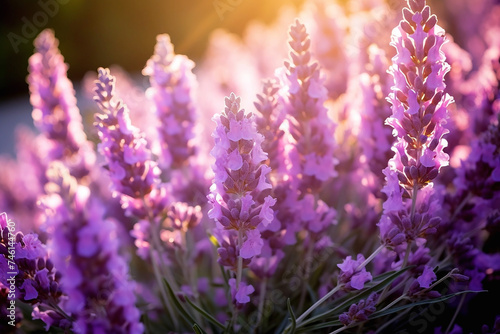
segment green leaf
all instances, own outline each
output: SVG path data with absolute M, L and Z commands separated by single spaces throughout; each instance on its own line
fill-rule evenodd
M 184 308 L 180 303 L 177 296 L 176 296 L 167 280 L 163 278 L 163 281 L 166 287 L 170 297 L 172 300 L 174 305 L 177 309 L 185 321 L 189 324 L 195 324 L 195 320 L 192 317 Z
M 380 282 L 373 285 L 364 290 L 357 292 L 351 293 L 340 299 L 336 302 L 340 302 L 338 305 L 332 308 L 327 311 L 312 317 L 310 319 L 306 320 L 299 324 L 298 329 L 314 322 L 324 320 L 333 316 L 357 302 L 362 299 L 366 299 L 368 296 L 374 292 L 380 291 L 390 284 L 397 278 L 414 266 L 409 266 L 398 271 L 394 271 L 387 273 L 385 273 L 375 278 L 374 281 L 382 279 Z
M 192 327 L 195 333 L 198 334 L 206 334 L 206 332 L 204 330 L 200 328 L 198 324 L 195 323 Z
M 437 303 L 442 302 L 459 295 L 467 293 L 476 293 L 487 292 L 487 290 L 474 291 L 472 290 L 466 290 L 462 291 L 432 299 L 419 301 L 387 309 L 388 310 L 374 312 L 368 319 L 373 319 L 391 314 L 399 312 L 406 309 L 421 305 L 428 305 Z
M 382 311 L 375 312 L 369 317 L 367 321 L 388 315 L 421 305 L 428 305 L 445 301 L 458 295 L 466 293 L 473 293 L 486 292 L 485 290 L 475 291 L 467 290 L 439 297 L 434 299 L 421 301 L 392 308 Z M 313 325 L 298 329 L 297 332 L 300 333 L 304 332 L 311 333 L 317 330 L 334 327 L 339 327 L 343 325 L 338 319 L 333 321 L 329 321 Z M 363 322 L 360 322 L 356 324 L 357 326 Z
M 218 321 L 211 315 L 206 311 L 192 302 L 189 298 L 185 297 L 186 301 L 197 311 L 206 319 L 210 322 L 218 327 L 223 330 L 225 329 L 225 326 Z
M 288 311 L 291 317 L 291 324 L 290 333 L 295 333 L 296 329 L 296 318 L 291 305 L 290 298 L 287 298 L 287 305 Z
M 333 320 L 335 321 L 330 321 L 317 324 L 309 326 L 306 328 L 301 328 L 296 331 L 299 333 L 314 333 L 314 331 L 321 329 L 334 327 L 338 327 L 342 326 L 342 323 L 338 320 Z

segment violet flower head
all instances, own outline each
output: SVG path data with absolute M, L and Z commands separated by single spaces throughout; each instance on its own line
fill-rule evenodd
M 248 285 L 242 282 L 240 283 L 240 287 L 238 290 L 236 287 L 236 279 L 232 278 L 230 278 L 228 283 L 229 283 L 231 291 L 232 298 L 239 304 L 244 304 L 250 302 L 250 298 L 249 295 L 253 293 L 255 290 L 253 286 L 252 285 Z
M 277 202 L 269 194 L 271 187 L 266 177 L 272 170 L 262 162 L 267 161 L 267 155 L 262 149 L 261 144 L 265 137 L 257 132 L 254 115 L 250 113 L 246 115 L 244 110 L 240 108 L 240 99 L 232 93 L 225 101 L 225 108 L 223 112 L 212 117 L 216 124 L 213 136 L 216 141 L 211 153 L 215 160 L 213 167 L 214 179 L 208 199 L 212 206 L 208 214 L 217 224 L 214 233 L 220 243 L 218 262 L 222 265 L 228 267 L 236 272 L 238 278 L 234 283 L 233 299 L 240 304 L 249 302 L 248 294 L 252 293 L 255 288 L 240 281 L 242 268 L 249 264 L 251 259 L 261 253 L 264 243 L 259 229 L 270 225 L 274 218 L 274 212 L 271 207 Z
M 150 193 L 154 185 L 158 180 L 159 170 L 155 162 L 151 161 L 151 154 L 143 134 L 131 124 L 128 108 L 121 101 L 114 98 L 114 91 L 115 79 L 110 73 L 108 69 L 99 68 L 94 98 L 103 113 L 95 116 L 96 121 L 94 124 L 98 130 L 99 138 L 101 142 L 98 146 L 100 153 L 105 157 L 113 184 L 113 191 L 134 198 L 141 198 Z
M 260 223 L 266 226 L 274 219 L 272 207 L 276 201 L 269 195 L 265 197 L 263 192 L 271 188 L 267 176 L 271 170 L 268 166 L 262 163 L 267 159 L 267 154 L 260 148 L 264 137 L 257 132 L 253 113 L 245 114 L 244 110 L 240 108 L 240 99 L 233 94 L 225 100 L 225 110 L 213 118 L 217 125 L 213 134 L 215 145 L 211 153 L 215 158 L 213 169 L 215 174 L 209 197 L 212 207 L 208 215 L 217 221 L 225 230 L 248 231 L 254 230 Z
M 160 164 L 163 167 L 179 168 L 188 163 L 188 158 L 195 154 L 195 147 L 193 143 L 194 133 L 194 123 L 196 116 L 196 109 L 194 103 L 194 94 L 193 90 L 197 85 L 196 78 L 192 71 L 195 65 L 192 61 L 185 56 L 175 54 L 168 34 L 157 35 L 157 42 L 155 48 L 155 53 L 148 61 L 142 73 L 149 76 L 151 85 L 146 92 L 147 96 L 155 102 L 156 114 L 160 124 L 158 128 L 161 149 Z
M 396 48 L 397 54 L 393 57 L 390 72 L 394 78 L 394 85 L 389 96 L 392 107 L 392 115 L 385 122 L 393 128 L 396 140 L 392 148 L 395 154 L 384 171 L 387 183 L 382 191 L 389 197 L 384 204 L 384 213 L 379 224 L 382 240 L 388 247 L 394 247 L 405 241 L 411 241 L 435 232 L 440 219 L 435 216 L 437 209 L 428 203 L 432 200 L 440 201 L 439 195 L 434 193 L 431 182 L 439 173 L 441 167 L 448 165 L 449 156 L 443 150 L 448 144 L 442 136 L 449 132 L 445 127 L 449 113 L 448 109 L 453 100 L 448 94 L 444 93 L 444 76 L 450 68 L 440 47 L 445 43 L 444 30 L 437 25 L 436 15 L 431 15 L 429 6 L 425 5 L 425 0 L 408 0 L 408 8 L 403 9 L 403 19 L 393 31 L 391 44 Z
M 264 136 L 264 140 L 262 143 L 262 148 L 268 155 L 269 165 L 273 171 L 278 171 L 282 164 L 283 145 L 282 140 L 284 132 L 280 127 L 284 119 L 284 115 L 278 101 L 279 84 L 276 79 L 272 79 L 264 81 L 261 94 L 257 94 L 258 101 L 253 103 L 260 115 L 256 117 L 257 129 Z
M 16 289 L 14 292 L 18 299 L 38 309 L 38 314 L 43 314 L 48 317 L 44 320 L 47 330 L 52 326 L 69 329 L 72 323 L 65 317 L 66 315 L 58 311 L 54 306 L 59 304 L 62 299 L 62 292 L 60 284 L 61 278 L 61 273 L 56 270 L 47 252 L 46 247 L 38 238 L 37 234 L 31 233 L 24 235 L 21 231 L 14 234 L 9 231 L 9 227 L 14 225 L 8 224 L 7 214 L 3 213 L 0 217 L 0 286 L 10 287 L 13 276 Z M 8 251 L 11 247 L 15 247 L 15 257 L 12 259 Z M 15 273 L 14 277 L 11 273 Z
M 30 94 L 30 101 L 34 108 L 32 114 L 35 125 L 53 144 L 48 154 L 50 160 L 63 159 L 76 177 L 80 178 L 88 174 L 90 169 L 95 161 L 95 155 L 84 131 L 81 116 L 77 106 L 72 83 L 67 77 L 67 66 L 58 48 L 58 42 L 52 30 L 46 29 L 41 32 L 34 42 L 36 53 L 29 58 L 29 75 L 27 80 L 29 84 Z
M 117 225 L 111 220 L 102 219 L 104 208 L 101 203 L 91 197 L 89 188 L 78 184 L 65 167 L 59 163 L 53 163 L 47 173 L 49 181 L 47 185 L 47 195 L 40 201 L 47 215 L 49 231 L 53 234 L 50 245 L 54 263 L 63 276 L 61 280 L 61 289 L 68 297 L 61 307 L 74 318 L 73 329 L 76 333 L 94 333 L 103 332 L 126 333 L 143 333 L 143 325 L 139 322 L 140 314 L 135 305 L 134 284 L 129 280 L 127 264 L 118 252 Z
M 377 293 L 373 293 L 365 300 L 361 300 L 356 304 L 352 304 L 347 312 L 345 312 L 339 316 L 339 320 L 344 326 L 348 326 L 358 322 L 362 322 L 367 320 L 370 315 L 376 311 L 376 305 L 379 297 Z
M 362 254 L 358 254 L 355 261 L 351 256 L 347 256 L 342 263 L 337 265 L 340 268 L 341 272 L 339 276 L 339 283 L 344 284 L 346 289 L 354 289 L 359 290 L 363 289 L 365 283 L 372 280 L 372 276 L 370 272 L 367 272 L 365 267 L 359 269 L 360 265 L 366 260 Z
M 309 188 L 318 190 L 324 182 L 337 175 L 335 168 L 337 161 L 333 155 L 335 143 L 333 134 L 335 128 L 334 124 L 327 114 L 327 110 L 324 104 L 327 98 L 327 90 L 324 86 L 318 63 L 311 61 L 310 46 L 311 42 L 304 25 L 297 20 L 291 27 L 289 33 L 291 38 L 289 42 L 291 49 L 290 54 L 291 62 L 286 61 L 284 72 L 281 76 L 282 85 L 287 88 L 284 98 L 284 104 L 290 131 L 289 141 L 292 148 L 290 154 L 290 167 L 294 175 L 297 189 L 304 191 Z
M 392 115 L 385 121 L 394 128 L 393 132 L 397 139 L 392 151 L 396 153 L 389 165 L 391 169 L 398 171 L 398 178 L 402 186 L 409 190 L 423 188 L 437 176 L 441 167 L 448 165 L 449 156 L 442 151 L 448 144 L 442 136 L 449 132 L 445 127 L 448 117 L 448 107 L 453 101 L 452 97 L 444 93 L 444 75 L 450 70 L 450 66 L 445 62 L 445 57 L 441 47 L 445 41 L 444 30 L 437 25 L 437 19 L 435 15 L 431 15 L 429 6 L 425 6 L 425 0 L 409 0 L 409 8 L 403 8 L 403 14 L 404 18 L 393 31 L 391 44 L 396 48 L 397 54 L 392 58 L 393 64 L 390 69 L 394 79 L 394 85 L 388 99 L 392 105 Z
M 186 231 L 195 227 L 200 223 L 202 216 L 201 207 L 199 206 L 192 207 L 185 203 L 181 202 L 177 202 L 172 205 L 168 211 L 167 216 L 167 225 L 176 229 Z

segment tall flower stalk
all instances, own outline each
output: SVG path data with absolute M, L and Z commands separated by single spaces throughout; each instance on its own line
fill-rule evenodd
M 407 7 L 403 9 L 403 19 L 393 31 L 391 44 L 396 48 L 397 54 L 392 58 L 393 63 L 390 70 L 395 82 L 389 97 L 392 107 L 392 115 L 386 121 L 393 129 L 396 140 L 392 148 L 395 154 L 384 171 L 387 183 L 383 191 L 388 197 L 384 204 L 384 213 L 379 224 L 382 241 L 386 246 L 393 248 L 403 244 L 407 244 L 403 266 L 406 265 L 412 242 L 435 232 L 440 220 L 435 214 L 437 209 L 432 204 L 432 198 L 435 194 L 432 182 L 438 175 L 441 167 L 448 165 L 449 156 L 443 150 L 448 144 L 443 137 L 448 131 L 445 127 L 448 116 L 448 108 L 454 99 L 445 93 L 444 76 L 450 68 L 441 49 L 445 41 L 444 30 L 437 25 L 437 18 L 430 11 L 424 0 L 409 0 Z
M 29 60 L 29 73 L 28 80 L 30 91 L 30 101 L 33 106 L 32 115 L 35 125 L 50 142 L 50 148 L 47 154 L 47 164 L 51 161 L 61 159 L 70 168 L 72 175 L 78 178 L 82 178 L 88 175 L 95 161 L 95 154 L 91 144 L 87 139 L 83 128 L 82 119 L 76 103 L 75 93 L 71 82 L 67 77 L 68 66 L 64 63 L 64 59 L 58 48 L 58 42 L 52 30 L 46 29 L 39 34 L 34 43 L 36 52 Z
M 131 123 L 128 110 L 121 100 L 114 98 L 114 78 L 107 69 L 99 68 L 94 98 L 103 113 L 96 115 L 96 125 L 101 142 L 98 146 L 100 153 L 104 155 L 113 184 L 112 188 L 114 196 L 118 196 L 126 213 L 139 219 L 135 229 L 142 232 L 133 234 L 137 239 L 138 254 L 152 261 L 155 276 L 166 308 L 173 315 L 172 309 L 162 279 L 164 275 L 173 286 L 177 286 L 167 266 L 167 261 L 163 253 L 164 248 L 160 239 L 160 218 L 167 211 L 170 201 L 164 187 L 159 186 L 159 169 L 156 163 L 151 158 L 151 152 L 143 135 L 138 128 L 134 127 Z M 177 319 L 172 318 L 175 324 Z M 147 226 L 143 228 L 144 222 Z
M 143 326 L 140 322 L 140 313 L 135 304 L 134 284 L 130 281 L 126 262 L 118 253 L 119 248 L 116 225 L 113 221 L 103 219 L 104 208 L 99 201 L 91 197 L 89 188 L 78 184 L 75 178 L 70 175 L 68 169 L 59 162 L 54 162 L 48 170 L 47 196 L 41 200 L 47 215 L 47 225 L 52 235 L 50 243 L 54 265 L 62 272 L 61 289 L 68 296 L 61 305 L 74 319 L 72 329 L 77 333 L 113 332 L 118 333 L 143 333 Z
M 292 213 L 292 221 L 287 222 L 288 242 L 295 242 L 295 234 L 302 230 L 307 231 L 309 239 L 305 239 L 304 255 L 307 262 L 304 275 L 306 280 L 309 280 L 312 255 L 314 244 L 322 237 L 330 238 L 324 235 L 335 222 L 336 211 L 321 200 L 319 195 L 323 185 L 337 175 L 335 168 L 337 161 L 334 157 L 334 150 L 335 144 L 334 135 L 335 125 L 327 114 L 327 109 L 324 105 L 328 94 L 318 63 L 312 60 L 310 49 L 311 41 L 305 27 L 300 21 L 296 21 L 289 29 L 290 61 L 285 61 L 285 66 L 282 70 L 280 77 L 283 89 L 282 98 L 287 122 L 286 151 L 288 158 L 287 167 L 290 178 L 289 187 L 285 204 Z M 305 301 L 306 288 L 305 283 L 301 293 L 300 309 Z
M 156 114 L 159 124 L 158 129 L 161 149 L 160 162 L 161 167 L 179 168 L 188 164 L 188 159 L 196 153 L 193 141 L 195 136 L 194 131 L 196 112 L 194 101 L 194 90 L 197 86 L 196 79 L 192 71 L 194 63 L 185 56 L 175 54 L 170 38 L 167 34 L 157 35 L 157 41 L 154 54 L 148 61 L 142 73 L 149 76 L 151 85 L 146 92 L 147 96 L 154 101 Z
M 263 163 L 267 160 L 267 154 L 262 150 L 261 145 L 264 137 L 257 132 L 254 115 L 250 113 L 246 114 L 244 110 L 240 108 L 240 98 L 232 94 L 225 101 L 225 110 L 213 117 L 216 127 L 213 134 L 215 145 L 211 153 L 215 160 L 213 167 L 214 179 L 208 198 L 212 206 L 208 216 L 216 221 L 216 233 L 220 246 L 218 250 L 220 264 L 234 271 L 236 277 L 229 280 L 234 302 L 241 305 L 250 302 L 248 295 L 254 291 L 253 287 L 243 282 L 243 268 L 247 266 L 250 260 L 261 253 L 263 242 L 259 229 L 267 226 L 274 218 L 272 207 L 277 201 L 269 195 L 270 184 L 266 177 L 272 169 Z

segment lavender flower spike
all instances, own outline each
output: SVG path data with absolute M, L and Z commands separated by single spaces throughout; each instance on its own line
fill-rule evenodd
M 157 42 L 155 48 L 155 53 L 148 61 L 142 73 L 149 76 L 151 86 L 146 92 L 147 96 L 155 102 L 156 112 L 160 124 L 158 128 L 161 148 L 160 163 L 162 167 L 178 168 L 188 163 L 187 159 L 196 153 L 193 145 L 194 131 L 194 125 L 196 110 L 194 104 L 193 88 L 197 86 L 196 79 L 192 71 L 194 63 L 185 56 L 175 54 L 168 34 L 157 35 Z
M 375 293 L 369 296 L 366 300 L 362 300 L 357 304 L 352 304 L 349 309 L 349 311 L 342 314 L 339 317 L 340 322 L 345 326 L 349 326 L 358 322 L 366 321 L 370 315 L 376 311 L 376 304 L 379 296 Z
M 33 106 L 32 116 L 36 126 L 53 144 L 48 154 L 50 161 L 61 159 L 70 167 L 72 174 L 79 178 L 83 177 L 88 174 L 95 161 L 95 155 L 93 149 L 88 141 L 83 128 L 81 116 L 77 106 L 72 83 L 67 77 L 67 66 L 58 48 L 58 42 L 52 30 L 46 28 L 34 41 L 36 53 L 29 58 L 29 75 L 27 80 L 29 84 L 30 94 L 30 101 Z
M 118 242 L 116 224 L 111 220 L 102 219 L 104 208 L 102 204 L 91 197 L 89 188 L 78 184 L 61 163 L 53 162 L 46 173 L 49 180 L 46 189 L 48 194 L 41 202 L 47 215 L 49 230 L 52 234 L 50 246 L 55 266 L 62 272 L 61 287 L 68 298 L 61 306 L 74 318 L 73 329 L 76 333 L 143 333 L 143 325 L 139 322 L 140 314 L 135 305 L 134 284 L 129 280 L 127 266 L 124 260 L 118 253 Z
M 434 216 L 434 211 L 429 204 L 433 194 L 431 181 L 438 175 L 441 167 L 448 165 L 449 156 L 442 150 L 447 146 L 447 142 L 443 137 L 448 131 L 445 127 L 448 117 L 448 107 L 453 101 L 452 97 L 444 93 L 444 76 L 450 68 L 441 49 L 445 39 L 443 29 L 438 26 L 436 16 L 432 15 L 424 0 L 408 0 L 408 8 L 403 9 L 403 19 L 393 31 L 391 44 L 397 49 L 390 72 L 394 78 L 394 85 L 389 97 L 392 107 L 392 115 L 385 122 L 393 127 L 396 140 L 392 149 L 395 153 L 384 173 L 388 182 L 383 191 L 388 195 L 388 199 L 384 204 L 384 215 L 380 223 L 382 238 L 388 246 L 395 246 L 405 241 L 410 241 L 434 232 L 440 220 Z M 407 198 L 413 199 L 409 204 Z
M 113 184 L 113 192 L 139 199 L 151 192 L 160 172 L 155 162 L 151 161 L 151 152 L 147 147 L 147 143 L 141 132 L 131 124 L 128 108 L 119 100 L 114 100 L 114 91 L 115 79 L 110 73 L 108 69 L 99 68 L 94 99 L 104 113 L 96 115 L 95 125 L 101 142 L 98 146 L 100 153 L 105 157 Z
M 241 276 L 242 259 L 249 259 L 260 254 L 263 243 L 258 227 L 268 225 L 274 218 L 272 207 L 277 201 L 269 195 L 265 196 L 271 187 L 266 177 L 272 169 L 262 163 L 267 160 L 267 154 L 260 148 L 264 137 L 257 132 L 253 113 L 245 114 L 244 110 L 240 108 L 240 99 L 233 94 L 225 100 L 225 110 L 220 114 L 215 115 L 213 119 L 217 125 L 213 134 L 215 145 L 211 153 L 215 159 L 213 169 L 215 176 L 208 198 L 213 207 L 209 212 L 209 217 L 216 220 L 220 245 L 229 245 L 237 236 L 237 255 L 239 264 L 232 264 L 225 259 L 224 264 L 231 268 L 236 268 L 237 273 Z M 238 279 L 236 283 L 237 296 L 243 294 L 238 290 L 241 286 Z M 219 249 L 220 254 L 232 253 L 223 250 Z M 239 301 L 246 301 L 246 297 Z
M 284 100 L 290 134 L 288 139 L 292 148 L 290 154 L 290 162 L 293 174 L 302 176 L 296 180 L 297 189 L 304 191 L 310 188 L 316 191 L 324 182 L 337 175 L 335 168 L 337 161 L 333 155 L 335 143 L 334 136 L 335 125 L 327 114 L 327 110 L 324 104 L 327 98 L 327 89 L 323 86 L 324 79 L 321 75 L 318 63 L 311 61 L 310 40 L 304 25 L 297 20 L 290 30 L 291 39 L 289 43 L 292 49 L 290 53 L 291 63 L 285 61 L 285 72 L 281 76 L 283 86 L 288 88 Z

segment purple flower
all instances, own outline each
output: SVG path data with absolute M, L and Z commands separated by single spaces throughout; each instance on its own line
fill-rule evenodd
M 1 213 L 0 218 L 0 286 L 10 287 L 10 282 L 6 280 L 13 278 L 11 273 L 17 273 L 15 276 L 15 297 L 26 303 L 33 305 L 34 308 L 52 312 L 52 316 L 46 323 L 48 329 L 52 325 L 64 329 L 68 329 L 71 323 L 65 319 L 66 315 L 59 310 L 54 309 L 54 305 L 59 305 L 63 298 L 60 284 L 61 276 L 61 272 L 55 270 L 51 260 L 47 257 L 47 251 L 45 245 L 38 239 L 38 235 L 31 233 L 24 235 L 20 231 L 15 236 L 14 246 L 11 239 L 9 243 L 8 219 L 6 213 Z M 13 260 L 8 252 L 8 247 L 15 247 L 15 256 Z
M 260 114 L 261 115 L 256 117 L 257 130 L 264 136 L 264 140 L 262 144 L 263 151 L 267 152 L 268 154 L 269 165 L 273 171 L 279 171 L 283 166 L 283 137 L 285 132 L 280 128 L 285 116 L 283 112 L 282 107 L 279 103 L 279 98 L 278 94 L 279 90 L 278 80 L 274 79 L 266 80 L 263 84 L 262 93 L 258 94 L 257 97 L 258 101 L 254 103 L 255 107 Z
M 238 289 L 236 287 L 236 279 L 232 278 L 228 282 L 231 289 L 231 293 L 233 300 L 240 304 L 244 304 L 249 303 L 250 299 L 249 295 L 253 293 L 255 291 L 254 287 L 243 282 L 240 282 L 240 285 Z
M 286 61 L 280 79 L 283 87 L 287 88 L 283 93 L 282 100 L 287 117 L 288 131 L 287 140 L 290 147 L 290 166 L 295 182 L 295 187 L 303 192 L 310 187 L 316 191 L 324 182 L 337 175 L 335 168 L 337 161 L 332 154 L 335 144 L 333 135 L 335 127 L 333 122 L 328 116 L 324 104 L 327 98 L 327 91 L 323 84 L 323 79 L 317 63 L 311 61 L 310 40 L 304 25 L 297 20 L 291 27 L 289 32 L 291 39 L 289 43 L 292 49 L 290 53 L 291 62 Z
M 143 327 L 139 321 L 140 315 L 135 305 L 134 284 L 129 280 L 127 266 L 124 260 L 118 252 L 117 226 L 111 219 L 103 219 L 104 208 L 101 203 L 91 196 L 90 190 L 86 187 L 78 184 L 63 165 L 54 162 L 50 167 L 47 174 L 49 181 L 47 197 L 41 200 L 47 214 L 48 228 L 52 236 L 50 244 L 54 263 L 62 273 L 61 288 L 68 298 L 61 306 L 75 318 L 73 330 L 78 333 L 110 332 L 123 333 L 143 333 Z M 58 215 L 58 211 L 65 214 Z
M 240 256 L 245 259 L 249 259 L 257 255 L 259 255 L 264 244 L 264 242 L 259 231 L 255 229 L 256 230 L 251 230 L 246 233 L 246 240 L 244 241 L 240 251 Z
M 258 195 L 271 187 L 266 177 L 270 172 L 270 168 L 262 162 L 268 159 L 266 153 L 262 150 L 261 145 L 263 138 L 256 130 L 254 116 L 239 109 L 240 99 L 232 94 L 226 101 L 226 106 L 224 112 L 213 117 L 217 125 L 214 133 L 215 145 L 211 153 L 216 159 L 213 168 L 215 175 L 209 198 L 212 208 L 209 212 L 209 217 L 214 219 L 225 229 L 241 230 L 246 233 L 254 229 L 261 223 L 265 226 L 271 222 L 273 214 L 271 207 L 276 201 L 271 197 L 266 195 L 262 203 L 256 202 Z M 254 233 L 251 238 L 255 240 L 256 234 Z
M 339 316 L 340 322 L 345 326 L 349 326 L 355 323 L 360 322 L 366 321 L 370 315 L 376 311 L 376 306 L 379 297 L 377 293 L 372 293 L 366 300 L 362 300 L 356 304 L 352 304 L 349 308 L 348 312 L 345 312 Z
M 147 96 L 154 101 L 157 117 L 160 122 L 158 128 L 161 149 L 160 166 L 165 167 L 180 168 L 188 163 L 188 159 L 195 154 L 195 148 L 193 143 L 194 133 L 194 123 L 196 116 L 196 112 L 194 104 L 194 89 L 197 85 L 195 75 L 191 72 L 195 64 L 185 56 L 175 54 L 168 34 L 157 35 L 157 43 L 155 47 L 155 53 L 148 61 L 143 71 L 144 75 L 150 76 L 151 87 L 146 92 Z
M 248 265 L 250 259 L 260 254 L 264 244 L 259 229 L 267 227 L 273 220 L 274 214 L 271 208 L 277 201 L 269 195 L 271 186 L 267 179 L 271 169 L 263 162 L 267 160 L 267 155 L 262 149 L 261 144 L 264 138 L 257 130 L 253 114 L 245 114 L 244 110 L 240 108 L 240 99 L 232 94 L 225 101 L 225 110 L 220 114 L 214 116 L 216 127 L 213 134 L 215 145 L 211 152 L 215 160 L 213 167 L 214 179 L 208 199 L 212 207 L 208 213 L 209 217 L 215 220 L 217 225 L 214 233 L 221 246 L 218 250 L 219 256 L 219 263 L 236 271 L 239 278 L 244 265 Z M 253 291 L 248 290 L 245 284 L 238 279 L 238 284 L 235 284 L 237 302 L 241 304 L 247 303 L 250 299 L 246 296 Z
M 134 198 L 141 198 L 150 193 L 154 185 L 158 180 L 159 170 L 155 162 L 150 159 L 151 154 L 143 134 L 131 124 L 127 107 L 114 98 L 114 85 L 115 79 L 107 69 L 100 68 L 96 86 L 94 99 L 102 110 L 103 114 L 96 114 L 96 120 L 95 124 L 101 142 L 98 146 L 100 153 L 105 157 L 113 184 L 113 190 L 118 194 L 122 194 Z
M 418 282 L 421 288 L 429 288 L 432 283 L 436 280 L 436 276 L 432 268 L 426 265 L 421 275 L 417 278 L 417 282 Z
M 352 288 L 358 290 L 363 289 L 365 283 L 372 280 L 372 276 L 370 272 L 367 272 L 365 267 L 358 269 L 359 266 L 363 263 L 365 259 L 362 254 L 358 254 L 356 260 L 353 260 L 351 256 L 347 256 L 342 263 L 337 265 L 341 271 L 339 278 L 339 283 L 344 284 L 346 289 Z
M 389 162 L 389 167 L 383 172 L 386 176 L 387 184 L 382 191 L 388 196 L 387 200 L 384 204 L 384 214 L 379 224 L 383 243 L 392 248 L 403 242 L 401 236 L 403 233 L 407 242 L 435 233 L 440 220 L 436 215 L 436 207 L 429 204 L 431 200 L 440 200 L 438 194 L 434 195 L 431 182 L 439 173 L 441 167 L 448 165 L 448 156 L 443 150 L 448 144 L 443 137 L 448 131 L 445 127 L 448 117 L 448 109 L 453 100 L 449 95 L 444 93 L 444 75 L 450 70 L 441 49 L 445 40 L 443 30 L 438 26 L 436 16 L 430 14 L 430 9 L 423 0 L 407 2 L 409 7 L 403 9 L 403 19 L 393 31 L 391 44 L 396 48 L 397 54 L 393 57 L 390 71 L 395 81 L 388 99 L 392 105 L 392 115 L 385 122 L 393 127 L 396 141 L 393 145 L 394 156 Z
M 325 87 L 328 88 L 328 95 L 334 99 L 339 97 L 347 88 L 347 80 L 343 79 L 348 76 L 348 66 L 345 65 L 349 62 L 346 48 L 342 46 L 347 42 L 346 17 L 344 9 L 336 3 L 319 1 L 317 2 L 312 2 L 314 8 L 310 19 L 314 22 L 312 33 L 312 43 L 311 48 L 313 53 L 322 67 L 329 70 L 325 72 Z
M 29 58 L 29 73 L 28 80 L 30 91 L 30 101 L 34 108 L 32 115 L 35 124 L 42 133 L 50 140 L 51 148 L 48 154 L 48 162 L 59 159 L 66 163 L 75 177 L 82 178 L 88 174 L 95 161 L 95 154 L 91 144 L 88 140 L 84 131 L 81 116 L 77 106 L 72 83 L 67 77 L 67 66 L 58 48 L 58 42 L 52 30 L 46 28 L 34 41 L 36 53 Z
M 16 244 L 16 257 L 20 259 L 23 258 L 31 260 L 34 259 L 46 257 L 47 253 L 45 247 L 39 239 L 37 234 L 30 234 L 25 235 L 22 239 L 22 243 Z

